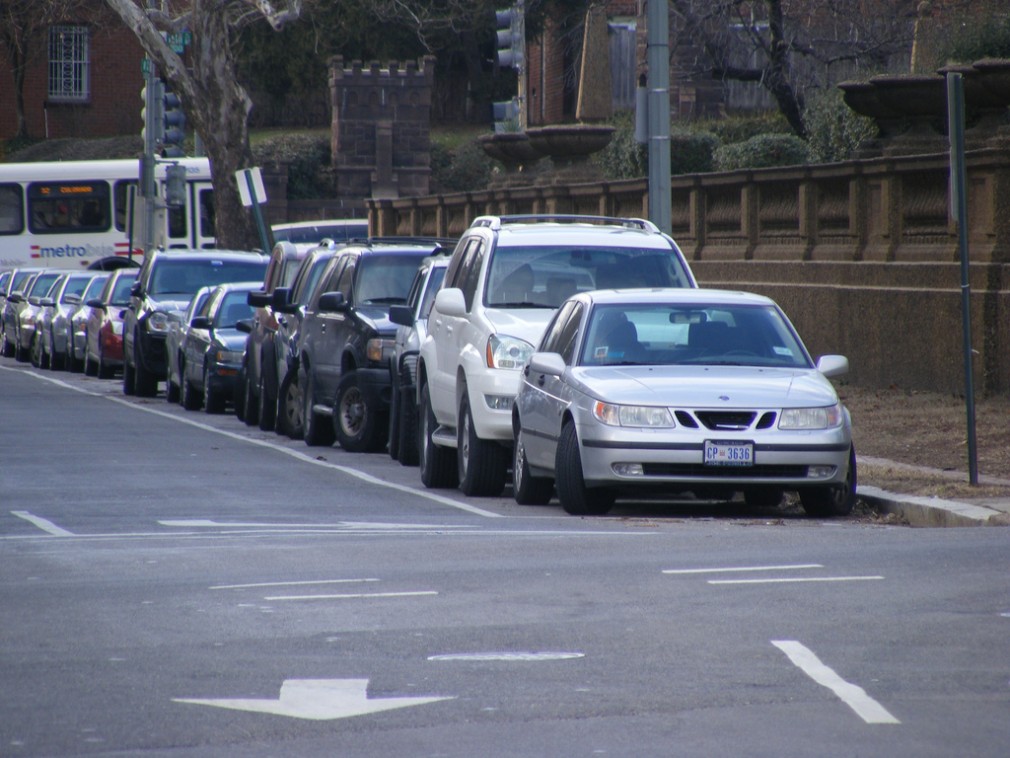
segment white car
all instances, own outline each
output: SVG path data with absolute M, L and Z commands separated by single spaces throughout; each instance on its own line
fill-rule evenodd
M 519 373 L 557 307 L 572 293 L 597 289 L 654 285 L 691 288 L 697 286 L 686 260 L 673 240 L 646 220 L 577 216 L 489 216 L 477 218 L 461 237 L 451 257 L 443 285 L 435 297 L 417 367 L 417 393 L 421 479 L 427 488 L 459 486 L 466 495 L 499 495 L 505 487 L 512 443 L 511 409 L 519 384 Z
M 702 499 L 728 499 L 740 491 L 750 505 L 778 506 L 786 490 L 797 491 L 804 509 L 812 516 L 847 515 L 852 509 L 856 486 L 856 462 L 849 415 L 828 378 L 848 372 L 848 362 L 843 356 L 827 355 L 814 362 L 783 312 L 768 298 L 738 291 L 658 290 L 591 292 L 573 297 L 561 307 L 525 368 L 512 416 L 514 434 L 513 493 L 519 504 L 544 504 L 550 500 L 554 484 L 562 507 L 571 514 L 607 513 L 619 492 L 638 489 L 672 495 L 689 492 Z

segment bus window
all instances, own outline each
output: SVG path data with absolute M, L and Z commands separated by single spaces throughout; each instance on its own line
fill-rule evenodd
M 204 238 L 213 238 L 215 235 L 215 216 L 214 197 L 212 189 L 200 189 L 198 193 L 199 197 L 200 225 L 200 236 Z
M 115 229 L 122 232 L 128 230 L 129 208 L 129 189 L 131 186 L 136 187 L 138 183 L 132 180 L 117 180 L 113 186 L 113 200 L 115 223 Z
M 2 184 L 0 188 L 0 234 L 20 234 L 24 230 L 22 193 L 20 184 Z
M 173 207 L 168 209 L 168 227 L 169 247 L 188 247 L 187 232 L 187 215 L 185 206 Z
M 32 233 L 62 233 L 68 231 L 107 231 L 110 226 L 110 206 L 109 187 L 106 182 L 78 182 L 32 183 L 28 185 L 29 226 Z

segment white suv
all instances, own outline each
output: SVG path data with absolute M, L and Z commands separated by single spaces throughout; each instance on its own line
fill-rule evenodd
M 519 386 L 520 371 L 557 307 L 571 294 L 584 290 L 648 287 L 697 287 L 689 266 L 675 242 L 647 220 L 584 216 L 487 216 L 477 218 L 461 237 L 451 257 L 442 288 L 438 293 L 428 319 L 428 334 L 422 344 L 417 369 L 417 387 L 421 478 L 428 488 L 459 486 L 466 495 L 500 495 L 505 486 L 513 434 L 510 411 Z

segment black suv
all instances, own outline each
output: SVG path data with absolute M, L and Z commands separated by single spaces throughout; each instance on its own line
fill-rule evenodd
M 168 251 L 156 250 L 146 256 L 131 291 L 130 303 L 123 313 L 123 349 L 124 353 L 123 394 L 150 397 L 157 393 L 158 382 L 166 379 L 167 363 L 165 342 L 173 312 L 184 311 L 197 290 L 202 287 L 234 282 L 263 281 L 268 260 L 267 256 L 248 252 L 212 250 L 182 251 L 173 249 Z
M 389 363 L 397 327 L 387 317 L 391 305 L 404 303 L 421 260 L 453 241 L 430 238 L 374 238 L 342 248 L 328 263 L 306 306 L 298 347 L 298 381 L 303 397 L 303 437 L 308 445 L 331 445 L 335 438 L 346 451 L 377 451 L 386 444 L 391 386 Z

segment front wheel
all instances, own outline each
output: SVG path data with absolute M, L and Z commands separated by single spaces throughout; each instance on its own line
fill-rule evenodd
M 204 400 L 204 411 L 208 414 L 219 414 L 224 412 L 226 405 L 226 398 L 224 393 L 212 386 L 206 367 L 203 374 Z
M 302 410 L 303 402 L 296 372 L 292 371 L 288 372 L 283 380 L 279 389 L 278 412 L 276 430 L 292 439 L 301 439 L 303 435 Z
M 800 501 L 807 515 L 818 518 L 841 517 L 849 515 L 855 504 L 857 481 L 857 470 L 854 446 L 850 447 L 848 470 L 845 483 L 815 488 L 807 488 L 799 490 Z
M 199 409 L 202 402 L 202 396 L 195 388 L 190 380 L 186 376 L 185 364 L 180 366 L 181 384 L 181 403 L 185 410 L 195 410 Z
M 615 498 L 614 492 L 607 488 L 586 488 L 577 433 L 574 423 L 569 421 L 562 428 L 556 455 L 556 483 L 559 501 L 566 512 L 573 515 L 602 515 L 607 513 L 613 505 Z
M 553 492 L 553 483 L 550 479 L 531 476 L 522 432 L 520 428 L 515 434 L 513 452 L 513 495 L 517 504 L 524 505 L 544 505 L 550 502 Z
M 398 445 L 398 459 L 403 466 L 417 466 L 419 461 L 418 446 L 418 415 L 415 398 L 411 389 L 400 389 L 399 421 L 397 425 Z
M 276 424 L 276 417 L 277 401 L 275 396 L 271 394 L 268 390 L 265 374 L 265 365 L 261 362 L 261 367 L 258 385 L 257 406 L 257 412 L 259 428 L 263 431 L 274 431 Z
M 372 452 L 380 449 L 385 441 L 382 437 L 383 428 L 376 408 L 370 406 L 359 386 L 357 372 L 349 371 L 342 375 L 337 387 L 334 409 L 334 433 L 341 447 L 349 452 Z
M 429 488 L 454 488 L 458 483 L 456 462 L 451 450 L 437 445 L 432 440 L 432 434 L 438 425 L 432 409 L 428 387 L 424 383 L 421 390 L 420 420 L 418 437 L 419 457 L 422 483 Z
M 471 496 L 497 496 L 501 494 L 505 486 L 507 471 L 507 461 L 506 450 L 496 442 L 482 439 L 477 436 L 470 408 L 467 391 L 464 386 L 458 415 L 457 444 L 457 453 L 460 487 L 464 494 Z
M 158 378 L 155 374 L 145 368 L 140 353 L 140 344 L 139 337 L 134 337 L 134 384 L 135 394 L 140 397 L 154 397 L 157 393 Z

